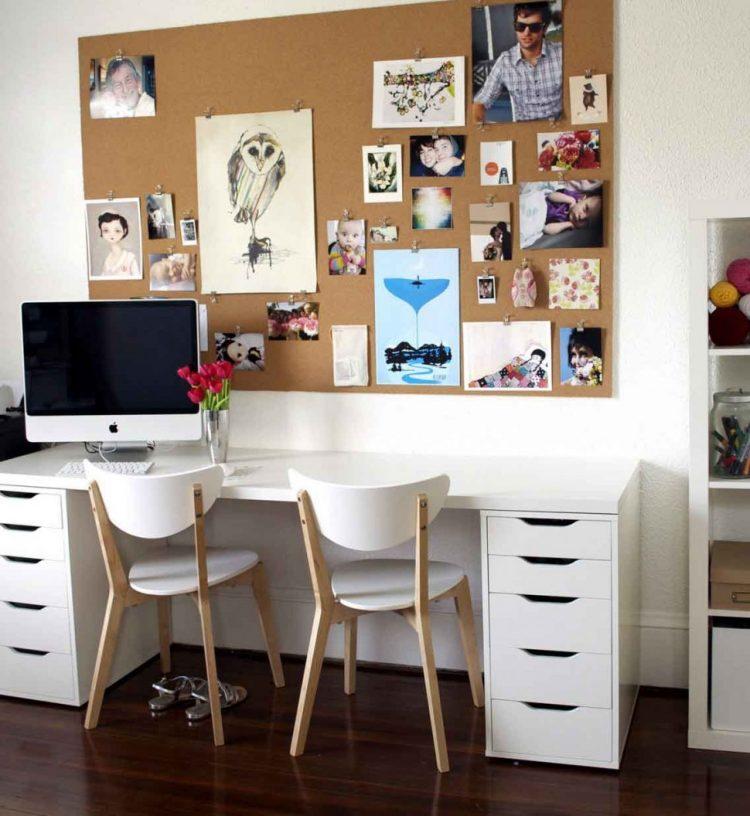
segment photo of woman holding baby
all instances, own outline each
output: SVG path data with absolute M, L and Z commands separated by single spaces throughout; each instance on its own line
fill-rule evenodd
M 440 135 L 436 136 L 410 136 L 410 177 L 463 177 L 465 173 L 465 137 L 461 135 Z

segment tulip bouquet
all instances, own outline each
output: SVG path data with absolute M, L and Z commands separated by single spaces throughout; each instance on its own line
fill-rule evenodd
M 231 389 L 231 378 L 234 368 L 233 364 L 225 361 L 200 365 L 199 371 L 192 371 L 188 365 L 177 370 L 177 375 L 187 382 L 190 387 L 187 393 L 188 398 L 194 403 L 199 404 L 203 409 L 215 411 L 228 408 Z

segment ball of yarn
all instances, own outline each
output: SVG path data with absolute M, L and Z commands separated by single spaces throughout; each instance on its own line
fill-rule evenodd
M 740 310 L 746 317 L 750 319 L 750 294 L 742 296 L 739 301 L 738 306 Z
M 726 274 L 727 281 L 731 282 L 739 291 L 742 295 L 750 293 L 750 258 L 742 258 L 734 260 L 730 263 L 727 269 Z
M 717 309 L 708 316 L 708 327 L 710 339 L 717 346 L 727 346 L 742 345 L 750 331 L 750 321 L 737 307 Z
M 714 305 L 720 308 L 726 308 L 734 306 L 738 303 L 740 296 L 739 292 L 735 285 L 727 281 L 722 281 L 715 284 L 709 291 L 709 298 Z

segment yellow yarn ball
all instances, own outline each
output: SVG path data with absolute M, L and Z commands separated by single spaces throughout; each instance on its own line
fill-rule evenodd
M 740 296 L 738 289 L 731 283 L 727 281 L 721 281 L 713 286 L 710 290 L 709 295 L 711 302 L 716 306 L 720 308 L 726 308 L 734 306 L 738 303 Z

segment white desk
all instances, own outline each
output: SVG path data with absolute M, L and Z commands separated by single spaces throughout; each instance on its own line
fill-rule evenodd
M 474 590 L 474 602 L 482 601 L 488 755 L 618 768 L 638 686 L 639 533 L 638 464 L 631 460 L 534 459 L 232 449 L 228 460 L 235 469 L 222 490 L 222 499 L 292 503 L 295 499 L 286 479 L 289 466 L 336 482 L 393 483 L 445 472 L 452 478 L 447 508 L 479 512 L 480 534 L 476 532 L 476 515 L 459 515 L 464 540 L 468 529 L 476 552 L 481 538 L 481 591 Z M 107 592 L 103 565 L 91 518 L 85 481 L 55 475 L 65 462 L 86 457 L 81 445 L 65 445 L 0 463 L 0 602 L 0 693 L 77 705 L 86 701 Z M 147 605 L 132 612 L 113 670 L 114 681 L 158 652 L 154 611 Z M 292 514 L 283 516 L 278 525 L 284 542 L 293 536 L 296 559 L 280 541 L 260 552 L 272 575 L 297 569 L 298 593 L 302 593 L 304 557 Z M 192 446 L 164 447 L 156 451 L 151 474 L 189 469 L 207 463 L 207 450 Z M 243 502 L 228 502 L 232 509 L 212 534 L 247 534 L 249 518 Z M 218 598 L 216 620 L 222 627 L 222 605 L 228 606 L 224 619 L 246 619 L 230 605 L 240 599 Z M 282 611 L 278 616 L 283 651 L 305 651 L 284 638 L 284 627 L 296 625 Z M 272 535 L 276 522 L 268 512 L 258 525 L 265 535 Z M 437 534 L 436 557 L 446 557 Z M 176 629 L 179 637 L 180 607 L 176 607 Z

